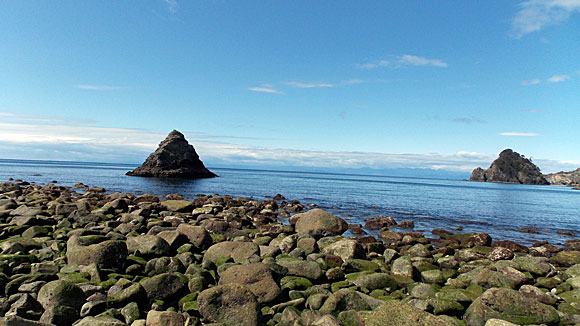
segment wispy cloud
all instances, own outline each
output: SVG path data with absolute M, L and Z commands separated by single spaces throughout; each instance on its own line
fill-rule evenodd
M 511 35 L 515 38 L 520 38 L 526 34 L 538 31 L 547 26 L 561 23 L 569 19 L 571 15 L 580 12 L 580 0 L 527 0 L 519 4 L 520 9 L 512 20 L 512 28 Z
M 79 89 L 95 91 L 109 91 L 127 89 L 128 87 L 119 86 L 99 85 L 82 84 L 78 85 L 73 86 Z
M 249 87 L 248 90 L 256 92 L 260 92 L 278 94 L 283 94 L 285 93 L 281 91 L 274 88 L 273 85 L 269 84 L 262 84 L 261 86 L 255 87 Z
M 529 80 L 523 80 L 521 83 L 521 85 L 525 86 L 536 85 L 541 83 L 541 80 L 537 79 L 531 79 Z
M 179 8 L 179 4 L 178 4 L 177 0 L 164 0 L 165 4 L 166 3 L 169 13 L 174 14 L 176 14 Z
M 365 69 L 372 69 L 380 67 L 386 67 L 391 65 L 390 61 L 386 60 L 379 60 L 379 61 L 368 63 L 361 64 L 357 64 L 357 67 Z
M 422 57 L 406 54 L 399 58 L 399 63 L 404 64 L 402 65 L 424 66 L 447 67 L 448 65 L 447 63 L 439 59 L 430 59 Z
M 46 116 L 34 115 L 10 112 L 0 112 L 0 117 L 2 117 L 5 122 L 23 122 L 46 123 L 54 123 L 71 125 L 86 124 L 93 124 L 98 122 L 90 119 L 66 118 L 54 116 Z
M 523 110 L 519 110 L 519 112 L 532 113 L 540 113 L 545 112 L 544 110 L 532 109 L 521 109 Z
M 451 120 L 452 122 L 464 124 L 468 124 L 468 125 L 476 123 L 482 124 L 487 123 L 487 121 L 477 118 L 460 117 Z
M 504 136 L 508 136 L 525 137 L 532 137 L 539 136 L 539 134 L 532 132 L 501 132 L 503 133 L 499 133 L 499 135 Z
M 555 83 L 562 82 L 566 81 L 570 79 L 570 76 L 568 75 L 563 74 L 561 75 L 555 75 L 547 79 L 548 82 Z
M 352 79 L 346 80 L 342 82 L 342 84 L 347 85 L 352 85 L 364 83 L 365 81 L 361 79 L 354 78 Z
M 285 82 L 284 84 L 292 87 L 299 88 L 332 88 L 336 86 L 335 84 L 329 83 L 307 83 L 292 81 L 288 82 Z
M 401 56 L 393 56 L 391 59 L 387 60 L 386 59 L 373 62 L 365 63 L 361 64 L 357 64 L 357 67 L 364 69 L 372 69 L 382 67 L 393 67 L 395 68 L 403 66 L 431 66 L 436 67 L 445 68 L 449 65 L 441 59 L 432 59 L 414 55 L 405 54 Z

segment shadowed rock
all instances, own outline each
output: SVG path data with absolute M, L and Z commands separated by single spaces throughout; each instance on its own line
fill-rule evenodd
M 136 169 L 125 174 L 131 176 L 158 177 L 191 178 L 211 178 L 217 176 L 206 168 L 196 152 L 193 146 L 188 143 L 183 134 L 174 129 L 159 146 L 156 151 L 149 155 L 144 164 Z

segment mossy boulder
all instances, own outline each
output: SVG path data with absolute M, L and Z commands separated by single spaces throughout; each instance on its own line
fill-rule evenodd
M 385 301 L 385 303 L 377 309 L 371 312 L 364 312 L 360 313 L 360 316 L 363 321 L 365 326 L 455 326 L 451 323 L 403 302 L 396 300 Z
M 511 322 L 520 325 L 539 324 L 554 325 L 558 325 L 560 320 L 559 315 L 555 308 L 541 303 L 532 298 L 527 298 L 520 293 L 514 290 L 502 288 L 492 288 L 486 291 L 469 306 L 464 317 L 469 326 L 484 326 L 486 321 L 492 318 L 496 318 Z
M 247 262 L 251 259 L 259 259 L 260 250 L 258 245 L 252 242 L 232 241 L 224 241 L 215 244 L 208 248 L 203 257 L 203 261 L 206 263 L 212 263 L 217 265 L 218 263 L 226 261 L 231 258 L 234 262 L 239 263 Z
M 122 271 L 125 265 L 127 256 L 128 254 L 127 247 L 124 241 L 103 239 L 104 241 L 97 243 L 86 245 L 82 245 L 85 237 L 81 237 L 74 235 L 67 242 L 67 260 L 69 264 L 88 265 L 95 263 L 99 268 L 106 269 L 112 269 L 118 271 Z

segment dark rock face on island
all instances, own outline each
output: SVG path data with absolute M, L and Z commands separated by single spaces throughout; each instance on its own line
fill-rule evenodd
M 151 154 L 146 160 L 144 164 L 133 171 L 128 172 L 125 174 L 131 176 L 154 177 L 192 178 L 211 178 L 217 176 L 206 168 L 196 152 L 193 146 L 188 143 L 183 134 L 174 129 L 160 144 L 156 151 Z
M 550 184 L 542 174 L 539 168 L 528 159 L 516 152 L 510 149 L 506 149 L 500 153 L 499 158 L 495 160 L 487 170 L 481 168 L 477 168 L 473 171 L 469 180 L 473 181 L 523 184 L 540 185 L 546 185 Z
M 553 185 L 559 185 L 576 187 L 580 186 L 580 168 L 573 171 L 567 172 L 560 172 L 556 173 L 546 174 L 545 177 L 548 182 Z

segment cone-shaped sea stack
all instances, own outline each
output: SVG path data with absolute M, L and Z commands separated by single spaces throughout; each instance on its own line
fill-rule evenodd
M 188 143 L 183 134 L 174 129 L 160 144 L 156 151 L 149 155 L 144 164 L 132 171 L 125 173 L 130 176 L 155 177 L 192 178 L 211 178 L 217 176 L 206 168 L 196 152 L 193 146 Z
M 487 170 L 481 168 L 477 168 L 473 171 L 469 180 L 472 181 L 522 184 L 541 185 L 548 185 L 549 183 L 544 177 L 540 171 L 540 169 L 528 159 L 516 152 L 510 149 L 506 149 L 499 154 L 499 158 L 495 160 Z

